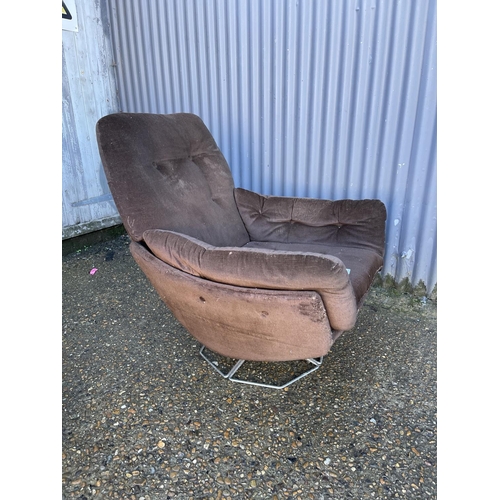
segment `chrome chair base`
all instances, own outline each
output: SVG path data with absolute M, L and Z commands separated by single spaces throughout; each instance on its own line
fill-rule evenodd
M 304 360 L 313 365 L 313 367 L 281 385 L 276 385 L 252 381 L 235 378 L 235 374 L 245 362 L 245 360 L 239 360 L 231 367 L 227 373 L 223 373 L 218 367 L 216 363 L 208 358 L 203 351 L 207 348 L 203 345 L 200 350 L 200 354 L 216 372 L 224 378 L 233 382 L 275 389 L 283 389 L 317 370 L 321 365 L 324 357 L 316 358 L 311 358 Z

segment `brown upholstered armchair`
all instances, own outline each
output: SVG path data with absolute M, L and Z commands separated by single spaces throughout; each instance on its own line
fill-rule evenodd
M 102 117 L 96 125 L 100 153 L 110 189 L 125 228 L 131 238 L 130 250 L 135 260 L 176 318 L 202 345 L 200 352 L 209 362 L 205 349 L 239 361 L 226 374 L 210 363 L 221 375 L 234 381 L 250 383 L 234 376 L 244 361 L 276 361 L 308 360 L 312 365 L 311 369 L 283 385 L 257 384 L 282 388 L 316 369 L 341 333 L 354 327 L 358 311 L 373 280 L 383 264 L 386 210 L 380 200 L 348 200 L 332 201 L 319 199 L 266 196 L 235 187 L 229 167 L 208 129 L 197 115 L 182 113 L 167 115 L 139 113 L 118 113 Z

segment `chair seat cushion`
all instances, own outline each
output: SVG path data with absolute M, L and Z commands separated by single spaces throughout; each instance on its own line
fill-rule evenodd
M 155 256 L 173 267 L 193 275 L 216 282 L 245 287 L 284 290 L 316 290 L 322 297 L 331 327 L 335 330 L 347 331 L 354 326 L 357 314 L 357 303 L 355 294 L 344 263 L 337 257 L 324 252 L 322 254 L 309 251 L 300 251 L 250 247 L 215 247 L 194 238 L 170 231 L 160 230 L 146 230 L 143 235 L 144 241 Z
M 377 252 L 367 249 L 352 247 L 347 247 L 318 244 L 292 243 L 264 242 L 252 241 L 244 246 L 244 248 L 255 248 L 279 251 L 304 252 L 312 252 L 332 256 L 343 262 L 346 268 L 350 270 L 350 280 L 356 296 L 356 300 L 359 308 L 362 304 L 363 299 L 374 279 L 376 274 L 383 265 L 383 259 Z

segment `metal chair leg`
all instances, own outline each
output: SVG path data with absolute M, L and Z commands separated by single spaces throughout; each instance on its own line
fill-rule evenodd
M 310 369 L 289 381 L 281 385 L 268 384 L 256 382 L 235 378 L 234 376 L 245 361 L 240 359 L 236 363 L 227 373 L 223 373 L 214 362 L 209 359 L 203 352 L 206 347 L 202 346 L 200 350 L 200 354 L 209 364 L 213 369 L 223 377 L 233 382 L 275 389 L 283 389 L 315 371 L 321 366 L 324 357 L 316 358 L 309 358 L 305 360 L 314 366 Z
M 206 357 L 203 353 L 206 347 L 203 345 L 200 350 L 200 354 L 209 364 L 209 365 L 223 377 L 228 378 L 232 377 L 245 361 L 246 360 L 238 360 L 236 364 L 230 369 L 228 373 L 224 374 L 211 360 Z

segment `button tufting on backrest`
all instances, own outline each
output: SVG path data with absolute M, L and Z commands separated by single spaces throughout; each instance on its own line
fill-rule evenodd
M 240 246 L 248 242 L 249 238 L 236 206 L 233 193 L 234 185 L 230 169 L 212 136 L 199 117 L 184 113 L 168 115 L 140 113 L 117 113 L 101 118 L 97 125 L 98 142 L 108 183 L 125 227 L 133 240 L 141 242 L 143 233 L 146 229 L 167 229 L 190 235 L 214 245 L 229 245 Z

